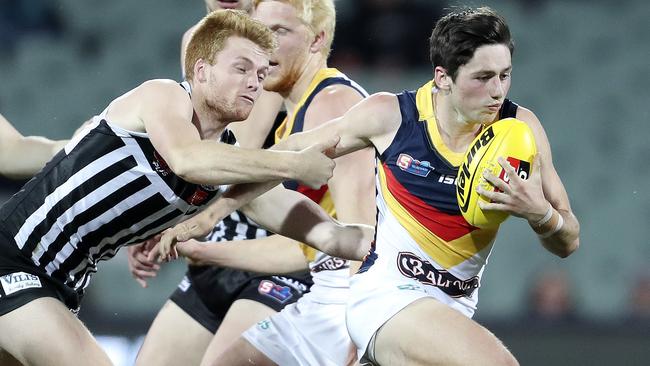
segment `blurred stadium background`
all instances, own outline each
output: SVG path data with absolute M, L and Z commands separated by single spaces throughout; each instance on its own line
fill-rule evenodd
M 483 280 L 477 320 L 493 330 L 525 365 L 650 365 L 650 164 L 646 161 L 650 155 L 650 3 L 644 0 L 607 1 L 547 0 L 465 2 L 424 0 L 338 0 L 337 33 L 331 62 L 373 92 L 414 89 L 430 78 L 427 40 L 434 22 L 447 5 L 490 5 L 507 18 L 516 42 L 511 99 L 534 110 L 544 125 L 554 152 L 554 161 L 582 225 L 580 251 L 562 261 L 543 250 L 523 220 L 509 219 L 499 236 Z M 132 1 L 0 0 L 0 111 L 24 134 L 66 139 L 86 119 L 100 112 L 109 101 L 149 78 L 180 78 L 179 47 L 181 34 L 205 14 L 202 0 Z M 167 265 L 147 289 L 141 289 L 129 275 L 124 254 L 102 264 L 87 294 L 81 316 L 111 354 L 117 365 L 129 365 L 154 315 L 182 277 L 184 263 Z M 23 183 L 0 180 L 0 202 L 4 202 Z

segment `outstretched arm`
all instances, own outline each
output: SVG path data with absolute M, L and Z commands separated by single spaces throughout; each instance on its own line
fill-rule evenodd
M 4 116 L 0 115 L 0 174 L 13 178 L 27 178 L 32 176 L 42 169 L 45 164 L 60 150 L 64 147 L 67 141 L 55 141 L 43 137 L 31 136 L 26 137 L 21 134 L 8 122 Z
M 390 145 L 401 123 L 401 114 L 396 95 L 388 93 L 376 93 L 353 106 L 342 116 L 322 124 L 318 127 L 308 131 L 291 135 L 285 140 L 275 146 L 279 150 L 299 151 L 319 141 L 324 141 L 334 136 L 340 136 L 340 141 L 328 155 L 335 157 L 339 157 L 367 147 L 374 147 L 380 154 Z
M 296 179 L 311 187 L 319 187 L 329 179 L 334 165 L 333 161 L 316 148 L 307 148 L 298 152 L 272 151 L 242 148 L 222 143 L 216 141 L 217 130 L 212 132 L 215 136 L 211 139 L 206 139 L 192 123 L 194 113 L 192 103 L 188 95 L 176 82 L 169 80 L 150 80 L 112 102 L 109 107 L 107 117 L 116 124 L 129 130 L 146 132 L 155 148 L 175 174 L 190 182 L 198 184 L 217 185 L 290 179 Z
M 283 235 L 306 244 L 327 254 L 344 259 L 361 260 L 368 251 L 374 236 L 374 228 L 370 226 L 361 224 L 343 224 L 338 222 L 325 213 L 321 207 L 300 193 L 278 186 L 259 197 L 241 209 L 247 216 L 270 231 Z
M 308 262 L 301 249 L 298 242 L 279 235 L 273 235 L 265 238 L 225 242 L 202 242 L 195 240 L 180 243 L 176 246 L 179 255 L 187 257 L 193 264 L 208 265 L 213 265 L 260 273 L 277 274 L 290 273 L 308 268 Z

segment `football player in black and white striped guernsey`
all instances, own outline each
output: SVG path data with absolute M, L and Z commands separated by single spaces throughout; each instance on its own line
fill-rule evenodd
M 214 359 L 246 329 L 270 315 L 299 300 L 312 284 L 311 275 L 307 269 L 280 276 L 209 265 L 189 265 L 186 273 L 168 299 L 158 312 L 147 333 L 135 362 L 135 366 L 200 365 L 202 358 Z M 279 94 L 263 91 L 246 121 L 227 126 L 235 135 L 240 146 L 248 148 L 268 148 L 273 144 L 275 127 L 281 123 L 287 113 L 279 112 L 284 101 Z M 239 211 L 235 211 L 218 223 L 205 240 L 211 242 L 264 238 L 272 234 L 259 226 Z M 135 280 L 143 287 L 147 287 L 147 280 L 157 275 L 159 265 L 146 259 L 150 249 L 149 242 L 128 247 L 129 268 Z M 204 0 L 207 13 L 223 8 L 239 9 L 251 12 L 253 0 L 241 0 L 225 2 L 213 0 Z M 181 69 L 184 70 L 186 49 L 196 25 L 184 33 L 181 44 Z M 279 287 L 282 291 L 268 291 Z
M 233 148 L 234 137 L 225 127 L 229 122 L 245 120 L 261 90 L 260 82 L 265 76 L 269 64 L 268 55 L 274 46 L 272 32 L 240 11 L 219 11 L 204 18 L 188 47 L 187 82 L 183 87 L 170 80 L 149 80 L 115 100 L 60 152 L 0 210 L 0 358 L 2 364 L 57 365 L 109 365 L 110 361 L 84 326 L 68 309 L 76 309 L 98 261 L 111 258 L 120 247 L 145 240 L 199 211 L 220 195 L 225 184 L 290 179 L 298 179 L 313 187 L 319 187 L 331 176 L 334 163 L 321 152 L 326 146 L 320 144 L 299 153 Z M 342 232 L 359 231 L 358 227 L 335 225 Z M 315 222 L 330 221 L 323 212 Z

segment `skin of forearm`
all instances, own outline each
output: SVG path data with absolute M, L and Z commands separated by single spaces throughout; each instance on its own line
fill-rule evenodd
M 547 238 L 539 238 L 545 248 L 550 252 L 562 258 L 566 258 L 576 250 L 579 246 L 579 223 L 573 214 L 565 210 L 557 210 L 557 213 L 562 216 L 564 223 L 561 229 L 556 233 Z M 553 230 L 559 218 L 555 218 L 549 222 L 548 228 L 537 231 L 542 232 Z
M 23 137 L 5 144 L 0 159 L 0 174 L 16 179 L 28 178 L 34 175 L 43 168 L 48 161 L 64 146 L 67 141 L 53 141 L 42 137 L 31 136 L 27 137 Z
M 325 253 L 340 258 L 358 261 L 362 260 L 369 250 L 372 239 L 374 235 L 374 228 L 368 225 L 357 224 L 351 225 L 341 224 L 337 222 L 324 222 L 314 226 L 312 230 L 307 234 L 305 242 Z
M 205 263 L 242 270 L 271 274 L 280 274 L 289 273 L 308 268 L 308 264 L 296 241 L 277 235 L 265 238 L 221 243 L 208 243 L 200 244 L 199 248 L 191 257 Z
M 219 185 L 258 182 L 264 182 L 273 180 L 294 179 L 298 178 L 299 174 L 296 170 L 298 154 L 291 152 L 255 150 L 235 147 L 211 141 L 202 141 L 194 146 L 183 149 L 174 162 L 169 162 L 174 172 L 185 180 L 196 184 Z

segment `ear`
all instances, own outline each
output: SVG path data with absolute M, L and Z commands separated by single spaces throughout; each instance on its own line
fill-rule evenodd
M 207 81 L 207 67 L 208 65 L 204 59 L 200 58 L 195 62 L 194 67 L 194 80 L 197 82 L 203 82 Z
M 323 46 L 327 39 L 326 37 L 327 37 L 324 31 L 321 31 L 317 34 L 316 34 L 310 46 L 310 52 L 315 53 L 320 52 Z
M 451 87 L 452 80 L 450 75 L 448 75 L 447 70 L 440 66 L 436 66 L 434 70 L 434 79 L 436 87 L 440 90 L 444 90 L 449 91 Z

